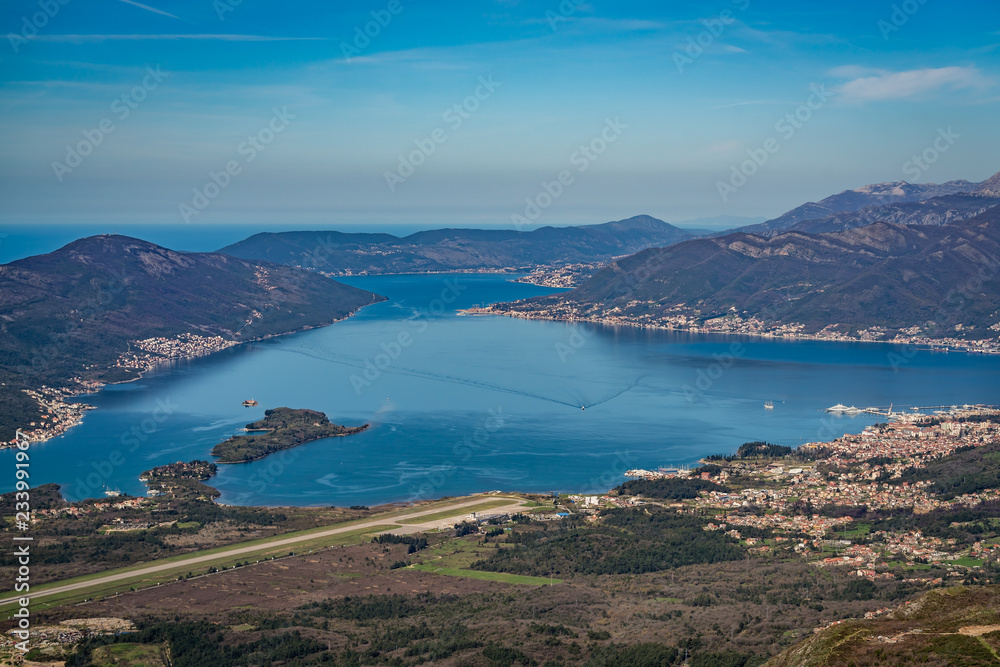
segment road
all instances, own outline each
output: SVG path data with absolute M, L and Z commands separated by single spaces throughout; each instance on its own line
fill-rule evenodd
M 288 538 L 276 540 L 263 545 L 242 547 L 238 545 L 210 554 L 198 556 L 196 551 L 188 558 L 128 571 L 55 587 L 26 594 L 33 600 L 43 597 L 97 586 L 174 569 L 252 553 L 294 545 L 302 542 L 359 530 L 370 527 L 390 525 L 401 519 L 409 520 L 446 511 L 457 510 L 495 500 L 507 499 L 484 496 L 446 507 L 440 507 L 403 515 L 393 514 L 374 517 L 361 522 Z M 461 515 L 456 515 L 445 519 L 439 519 L 417 524 L 398 525 L 391 530 L 383 532 L 410 533 L 453 525 Z M 509 497 L 510 504 L 494 508 L 488 511 L 507 510 L 524 506 L 527 501 Z M 0 599 L 0 606 L 15 602 L 26 595 L 22 594 Z

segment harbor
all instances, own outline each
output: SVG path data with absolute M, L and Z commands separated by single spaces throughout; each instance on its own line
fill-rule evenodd
M 924 415 L 928 413 L 946 415 L 961 412 L 989 411 L 998 406 L 980 405 L 971 405 L 967 404 L 960 406 L 954 405 L 918 406 L 906 406 L 891 404 L 887 407 L 870 407 L 860 408 L 839 403 L 823 410 L 828 413 L 840 415 L 853 416 L 865 414 L 882 416 L 892 419 L 897 419 L 912 415 Z

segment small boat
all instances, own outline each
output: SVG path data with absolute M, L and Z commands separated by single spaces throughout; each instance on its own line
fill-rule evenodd
M 122 491 L 115 489 L 108 489 L 106 486 L 103 492 L 105 496 L 110 497 L 118 497 L 122 495 Z
M 243 401 L 242 404 L 245 407 L 254 407 L 258 405 L 258 402 L 254 399 L 251 398 Z
M 766 401 L 764 405 L 765 409 L 768 410 L 772 410 L 774 409 L 774 405 L 773 401 Z

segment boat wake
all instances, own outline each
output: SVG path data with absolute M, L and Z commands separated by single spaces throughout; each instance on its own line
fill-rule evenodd
M 403 375 L 504 393 L 548 402 L 573 408 L 592 408 L 613 400 L 637 386 L 642 378 L 638 377 L 624 387 L 616 389 L 598 400 L 590 403 L 583 401 L 572 401 L 523 390 L 464 377 L 401 366 L 394 363 L 388 367 L 380 369 L 380 373 Z M 321 354 L 315 351 L 298 348 L 284 347 L 280 350 L 309 357 L 315 359 L 364 371 L 370 362 L 339 355 Z

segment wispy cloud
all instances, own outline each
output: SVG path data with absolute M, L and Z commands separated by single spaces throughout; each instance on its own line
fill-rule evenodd
M 184 20 L 179 17 L 169 13 L 132 0 L 119 0 L 122 2 L 145 10 L 150 12 L 169 17 L 180 20 Z
M 666 24 L 655 21 L 640 19 L 614 19 L 591 17 L 581 17 L 578 21 L 580 24 L 602 30 L 613 32 L 628 32 L 660 30 L 666 28 Z
M 942 90 L 983 89 L 992 86 L 994 82 L 974 67 L 954 67 L 928 68 L 898 72 L 892 72 L 846 67 L 836 68 L 831 71 L 832 75 L 841 77 L 860 76 L 839 86 L 837 90 L 841 99 L 851 102 L 861 102 L 902 99 L 935 92 Z
M 32 39 L 37 41 L 83 43 L 88 42 L 115 41 L 166 40 L 205 40 L 243 42 L 298 41 L 323 41 L 327 39 L 322 37 L 281 37 L 257 35 L 231 34 L 63 34 L 61 35 L 39 35 Z
M 776 47 L 791 47 L 797 45 L 812 45 L 810 46 L 844 43 L 842 39 L 830 34 L 771 29 L 767 30 L 752 27 L 742 22 L 737 22 L 735 29 L 743 38 L 750 39 Z
M 450 56 L 447 49 L 442 49 L 421 47 L 396 51 L 377 52 L 370 55 L 355 56 L 349 59 L 336 59 L 316 64 L 321 65 L 326 63 L 351 66 L 366 65 L 397 66 L 403 65 L 421 69 L 450 70 L 466 69 L 471 66 L 470 61 Z
M 667 23 L 659 21 L 640 19 L 616 19 L 579 15 L 572 16 L 560 16 L 557 21 L 559 25 L 564 23 L 573 25 L 580 29 L 604 32 L 621 33 L 656 31 L 665 29 L 680 22 Z M 552 25 L 552 19 L 544 17 L 535 17 L 522 21 L 527 25 L 543 24 Z M 584 6 L 580 5 L 577 10 L 582 10 Z
M 708 107 L 709 110 L 714 110 L 754 105 L 776 104 L 781 102 L 778 100 L 766 99 L 764 100 L 755 100 L 732 103 Z

